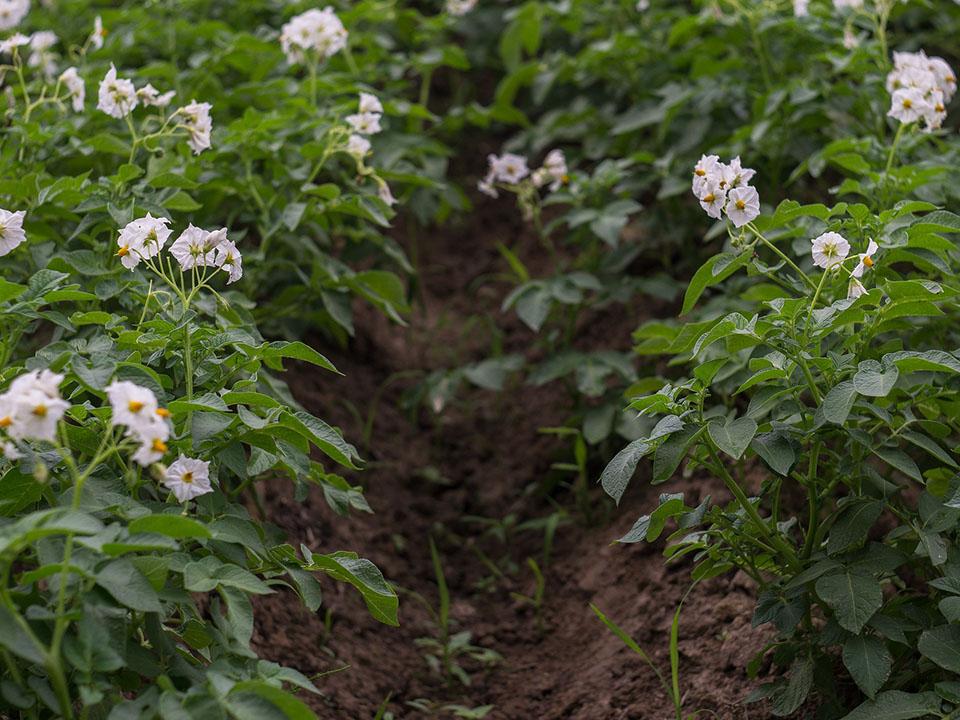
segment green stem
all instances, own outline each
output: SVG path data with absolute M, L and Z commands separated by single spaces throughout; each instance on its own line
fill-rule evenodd
M 707 437 L 706 444 L 708 451 L 716 466 L 722 480 L 751 520 L 752 520 L 761 534 L 768 543 L 784 556 L 788 564 L 795 566 L 799 564 L 795 550 L 780 536 L 772 533 L 754 505 L 749 499 L 734 478 L 730 475 L 718 454 L 711 438 Z
M 895 158 L 896 152 L 900 143 L 904 129 L 907 126 L 903 123 L 900 123 L 894 138 L 887 161 L 884 173 L 885 177 L 889 175 L 892 169 Z
M 818 495 L 815 489 L 815 483 L 821 445 L 821 440 L 816 440 L 811 451 L 807 483 L 808 505 L 808 526 L 804 546 L 802 550 L 801 557 L 805 560 L 809 558 L 813 551 L 819 523 L 819 512 Z
M 809 333 L 812 320 L 812 315 L 821 294 L 830 270 L 829 268 L 822 273 L 820 281 L 816 288 L 816 290 L 809 307 L 806 319 L 802 341 L 802 350 L 805 350 L 809 337 Z
M 806 283 L 812 287 L 816 287 L 815 283 L 785 254 L 764 236 L 757 228 L 754 223 L 750 222 L 745 226 L 765 245 L 775 253 L 797 273 Z

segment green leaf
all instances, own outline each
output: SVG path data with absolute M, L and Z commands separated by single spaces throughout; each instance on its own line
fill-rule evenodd
M 918 693 L 914 694 L 900 691 L 887 691 L 877 696 L 876 700 L 867 700 L 841 720 L 909 720 L 934 715 L 941 716 L 940 709 L 941 703 L 937 695 L 931 692 Z
M 232 716 L 239 720 L 317 720 L 317 716 L 300 700 L 282 689 L 258 680 L 246 680 L 235 684 L 225 699 Z
M 917 646 L 920 653 L 941 667 L 954 673 L 960 673 L 960 625 L 944 625 L 924 631 L 921 635 Z
M 749 446 L 764 460 L 773 471 L 783 476 L 787 476 L 797 459 L 795 449 L 788 436 L 780 432 L 775 431 L 756 436 Z
M 270 365 L 272 361 L 276 361 L 282 358 L 289 358 L 309 363 L 339 374 L 339 372 L 327 358 L 303 342 L 285 342 L 277 341 L 270 344 L 263 349 L 263 359 Z M 277 363 L 274 369 L 278 369 L 282 367 Z
M 349 583 L 359 590 L 364 599 L 368 609 L 375 619 L 385 624 L 397 626 L 398 599 L 395 591 L 386 581 L 378 568 L 369 560 L 358 558 L 354 553 L 339 552 L 327 555 L 311 554 L 311 565 L 305 569 L 324 572 L 339 581 Z
M 604 491 L 614 499 L 618 505 L 630 481 L 640 460 L 652 450 L 653 446 L 644 439 L 639 439 L 630 443 L 614 457 L 602 472 L 600 480 Z
M 882 605 L 882 595 L 879 582 L 872 576 L 854 573 L 849 570 L 845 570 L 839 573 L 831 574 L 820 577 L 815 584 L 817 595 L 835 612 L 838 623 L 845 629 L 856 634 L 860 633 L 867 622 Z
M 697 271 L 691 281 L 685 293 L 681 315 L 687 314 L 696 304 L 698 300 L 707 287 L 720 283 L 746 264 L 750 258 L 750 253 L 736 255 L 729 253 L 721 253 L 707 260 Z
M 741 457 L 757 433 L 758 425 L 753 419 L 745 417 L 734 419 L 714 420 L 709 423 L 708 432 L 714 443 L 725 453 L 736 460 Z
M 0 646 L 4 647 L 12 653 L 30 662 L 40 665 L 44 662 L 44 649 L 23 627 L 7 607 L 0 605 Z
M 344 440 L 341 434 L 326 423 L 304 411 L 284 412 L 280 417 L 280 423 L 295 430 L 305 438 L 311 442 L 329 457 L 345 467 L 356 469 L 355 460 L 359 461 L 359 456 L 355 448 Z
M 853 379 L 854 388 L 862 395 L 870 397 L 885 397 L 893 388 L 899 376 L 899 371 L 896 365 L 884 366 L 874 360 L 867 360 L 859 363 L 858 370 Z
M 800 657 L 792 663 L 790 670 L 788 681 L 785 687 L 772 698 L 772 715 L 782 717 L 793 714 L 803 703 L 809 694 L 813 681 L 813 660 L 808 657 Z
M 145 576 L 125 557 L 111 561 L 99 570 L 96 576 L 96 583 L 103 588 L 116 600 L 123 605 L 132 609 L 144 612 L 160 612 L 162 608 L 157 594 Z
M 859 547 L 865 542 L 870 529 L 882 513 L 884 507 L 883 502 L 876 500 L 867 500 L 847 503 L 831 529 L 827 543 L 827 553 L 833 555 L 854 548 Z
M 128 529 L 130 533 L 148 532 L 161 534 L 173 538 L 211 538 L 211 533 L 207 527 L 194 519 L 177 514 L 157 514 L 138 518 L 130 522 Z
M 837 425 L 843 425 L 847 420 L 857 396 L 857 390 L 853 381 L 843 381 L 831 389 L 824 398 L 821 408 L 826 420 Z
M 889 677 L 892 666 L 892 658 L 885 644 L 881 639 L 874 636 L 853 636 L 847 640 L 843 647 L 842 656 L 844 664 L 858 686 L 868 697 L 873 698 Z

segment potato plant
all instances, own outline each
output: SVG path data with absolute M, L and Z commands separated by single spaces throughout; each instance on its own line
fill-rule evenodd
M 704 211 L 725 228 L 725 248 L 699 268 L 685 292 L 682 323 L 648 322 L 635 333 L 640 355 L 666 355 L 686 373 L 640 381 L 655 391 L 638 395 L 630 407 L 657 422 L 650 432 L 621 450 L 602 474 L 603 488 L 618 502 L 641 459 L 650 457 L 652 484 L 669 482 L 683 464 L 684 479 L 704 472 L 721 479 L 733 500 L 717 503 L 707 496 L 690 506 L 683 491 L 661 494 L 658 507 L 641 517 L 620 542 L 654 541 L 675 521 L 666 552 L 671 560 L 692 556 L 694 581 L 739 569 L 752 578 L 760 590 L 753 623 L 773 625 L 776 636 L 754 661 L 755 672 L 766 655 L 789 670 L 784 679 L 764 686 L 756 696 L 770 698 L 774 716 L 792 715 L 811 697 L 830 715 L 858 718 L 947 716 L 956 703 L 955 548 L 958 510 L 953 393 L 960 364 L 954 351 L 955 234 L 960 230 L 960 215 L 920 198 L 937 196 L 937 160 L 923 160 L 931 134 L 941 128 L 957 82 L 947 62 L 919 51 L 895 53 L 886 80 L 890 134 L 849 142 L 864 153 L 845 157 L 850 176 L 836 190 L 850 201 L 805 204 L 787 199 L 764 214 L 751 169 L 704 154 L 693 170 L 692 190 Z M 904 145 L 920 156 L 914 164 L 904 159 Z M 703 302 L 713 287 L 725 291 Z

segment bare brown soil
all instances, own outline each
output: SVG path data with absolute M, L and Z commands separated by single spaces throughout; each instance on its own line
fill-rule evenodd
M 291 373 L 290 382 L 300 402 L 359 442 L 371 401 L 390 379 L 376 410 L 372 447 L 362 450 L 369 467 L 352 480 L 363 483 L 375 515 L 335 516 L 318 492 L 299 504 L 284 481 L 268 485 L 265 498 L 271 517 L 297 541 L 327 552 L 347 548 L 373 560 L 401 592 L 400 628 L 383 627 L 370 618 L 359 596 L 351 588 L 328 582 L 324 602 L 333 623 L 328 634 L 323 617 L 301 609 L 295 596 L 278 594 L 259 603 L 256 641 L 262 654 L 312 675 L 347 668 L 317 680 L 324 697 L 305 698 L 322 719 L 371 719 L 385 700 L 396 718 L 455 717 L 450 710 L 413 710 L 407 703 L 418 699 L 473 707 L 491 705 L 490 720 L 668 720 L 673 712 L 653 673 L 596 619 L 588 605 L 594 603 L 632 635 L 668 673 L 668 634 L 675 606 L 689 587 L 689 564 L 665 566 L 661 546 L 611 546 L 655 500 L 658 491 L 638 479 L 618 510 L 595 487 L 591 505 L 603 521 L 585 524 L 575 508 L 571 494 L 545 481 L 559 477 L 550 464 L 569 460 L 569 445 L 537 430 L 563 424 L 569 414 L 569 395 L 559 382 L 539 389 L 516 383 L 500 394 L 471 389 L 440 413 L 421 407 L 412 414 L 399 407 L 403 394 L 417 379 L 394 374 L 414 369 L 427 371 L 482 358 L 488 349 L 488 337 L 474 318 L 488 312 L 506 329 L 505 350 L 532 354 L 533 335 L 497 309 L 507 286 L 495 280 L 506 269 L 494 243 L 521 244 L 524 259 L 536 269 L 544 254 L 532 240 L 516 241 L 522 232 L 507 201 L 484 209 L 484 225 L 444 231 L 419 249 L 421 294 L 408 328 L 392 326 L 373 311 L 358 307 L 357 336 L 346 353 L 321 346 L 347 377 L 301 369 Z M 681 621 L 681 680 L 687 711 L 708 710 L 698 717 L 761 718 L 769 715 L 760 707 L 741 704 L 753 686 L 743 668 L 767 637 L 750 626 L 754 598 L 749 583 L 735 576 L 702 584 L 689 595 Z M 472 683 L 468 687 L 432 674 L 414 640 L 435 635 L 437 630 L 419 597 L 436 606 L 437 590 L 428 544 L 430 534 L 437 540 L 452 598 L 454 630 L 470 630 L 474 644 L 496 651 L 503 659 L 488 670 L 466 660 Z M 533 610 L 510 593 L 533 594 L 534 583 L 525 558 L 543 561 L 543 530 L 514 532 L 502 543 L 466 517 L 530 519 L 547 517 L 559 507 L 566 509 L 568 520 L 558 528 L 547 571 L 542 633 Z M 579 340 L 595 348 L 629 348 L 630 332 L 652 304 L 639 302 L 635 308 L 612 307 L 583 325 Z M 722 484 L 707 479 L 675 482 L 665 488 L 687 492 L 689 505 L 706 493 L 723 499 Z M 480 561 L 478 550 L 501 568 L 515 567 L 499 579 Z

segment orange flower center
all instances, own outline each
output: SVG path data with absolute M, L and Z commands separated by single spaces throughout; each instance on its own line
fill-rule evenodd
M 4 417 L 0 418 L 0 428 L 4 428 L 8 427 L 12 424 L 13 420 L 9 415 Z
M 165 408 L 159 408 L 155 411 L 157 415 L 163 418 L 167 418 L 171 416 L 170 411 Z
M 869 268 L 874 266 L 874 262 L 870 256 L 864 256 L 863 261 L 862 261 L 865 266 Z
M 131 400 L 128 404 L 128 408 L 130 412 L 136 413 L 140 411 L 144 407 L 144 403 L 139 401 Z

